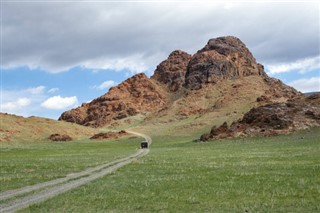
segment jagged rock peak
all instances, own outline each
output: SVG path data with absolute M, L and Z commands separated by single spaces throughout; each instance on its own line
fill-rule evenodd
M 223 36 L 225 37 L 221 37 L 210 39 L 209 40 L 204 48 L 199 51 L 201 52 L 206 51 L 215 50 L 221 54 L 224 54 L 228 52 L 229 51 L 245 52 L 252 57 L 254 57 L 252 55 L 246 46 L 239 38 L 232 36 Z
M 185 56 L 183 55 L 187 56 L 191 56 L 191 55 L 181 50 L 176 50 L 172 51 L 169 55 L 168 58 L 170 58 L 181 55 L 181 56 Z
M 191 58 L 191 55 L 183 51 L 179 50 L 175 50 L 170 54 L 168 58 L 160 63 L 157 67 L 154 73 L 154 74 L 151 78 L 158 81 L 159 82 L 166 85 L 170 91 L 176 91 L 180 89 L 184 84 L 185 80 L 185 76 L 187 69 L 188 64 Z
M 261 64 L 258 64 L 252 54 L 243 42 L 238 38 L 231 36 L 224 37 L 219 37 L 214 39 L 210 39 L 204 48 L 203 48 L 193 55 L 188 65 L 185 80 L 186 81 L 185 86 L 189 89 L 200 89 L 204 83 L 216 83 L 219 81 L 226 79 L 235 79 L 252 75 L 257 75 L 267 77 Z

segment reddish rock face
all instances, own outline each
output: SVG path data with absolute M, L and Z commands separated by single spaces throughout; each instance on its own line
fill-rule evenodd
M 82 106 L 63 113 L 59 119 L 70 122 L 74 122 L 83 125 L 97 127 L 106 125 L 112 121 L 121 119 L 141 113 L 148 112 L 153 112 L 162 108 L 167 103 L 166 97 L 161 91 L 157 89 L 156 84 L 151 81 L 145 74 L 137 74 L 115 87 L 110 88 L 109 92 L 87 104 L 83 104 Z
M 83 104 L 82 105 L 82 106 L 76 108 L 65 112 L 60 116 L 58 120 L 63 120 L 68 122 L 75 123 L 83 125 L 85 124 L 85 120 L 87 117 L 87 111 L 89 107 L 89 104 L 85 104 L 87 103 Z
M 267 76 L 264 71 L 262 65 L 256 63 L 255 59 L 245 45 L 245 44 L 235 37 L 229 36 L 225 37 L 221 37 L 214 39 L 210 39 L 205 47 L 197 52 L 191 59 L 188 66 L 186 74 L 186 82 L 185 84 L 188 89 L 200 89 L 204 83 L 216 83 L 219 81 L 226 79 L 234 79 L 251 75 Z
M 151 78 L 156 80 L 163 84 L 164 84 L 168 87 L 170 91 L 174 92 L 178 90 L 184 85 L 185 81 L 185 76 L 187 69 L 188 64 L 192 56 L 180 50 L 176 50 L 171 53 L 168 58 L 159 64 L 156 69 L 153 76 Z

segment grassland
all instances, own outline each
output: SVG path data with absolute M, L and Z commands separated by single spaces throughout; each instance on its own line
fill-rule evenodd
M 266 138 L 255 138 L 224 140 L 206 143 L 194 143 L 192 137 L 153 136 L 153 143 L 149 155 L 125 167 L 110 175 L 84 186 L 23 210 L 20 212 L 320 212 L 320 128 L 309 130 L 288 135 Z
M 128 155 L 134 153 L 139 146 L 141 139 L 134 137 L 128 137 L 120 140 L 102 141 L 97 141 L 85 139 L 68 142 L 50 142 L 46 140 L 42 141 L 36 141 L 33 143 L 20 143 L 16 141 L 15 142 L 1 143 L 0 155 L 1 157 L 1 175 L 0 180 L 1 184 L 0 191 L 4 191 L 9 189 L 13 189 L 61 177 L 73 172 L 80 171 L 88 167 L 94 166 L 120 158 Z

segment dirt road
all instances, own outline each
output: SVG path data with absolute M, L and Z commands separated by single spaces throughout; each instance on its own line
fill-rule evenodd
M 35 191 L 33 194 L 20 197 L 16 199 L 10 200 L 6 203 L 0 205 L 0 213 L 9 212 L 13 212 L 19 209 L 27 207 L 30 205 L 43 201 L 65 192 L 86 184 L 94 180 L 109 174 L 122 167 L 141 157 L 145 156 L 149 151 L 149 149 L 139 149 L 136 153 L 121 159 L 111 162 L 99 165 L 95 167 L 89 168 L 83 171 L 67 175 L 66 177 L 53 180 L 21 188 L 0 193 L 0 200 L 4 200 L 12 198 L 19 195 L 22 195 L 29 192 Z M 129 133 L 139 136 L 143 137 L 150 145 L 152 141 L 150 137 L 146 135 L 132 131 L 126 131 Z

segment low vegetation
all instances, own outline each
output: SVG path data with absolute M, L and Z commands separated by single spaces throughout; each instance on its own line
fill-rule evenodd
M 319 140 L 320 134 L 320 128 L 314 129 L 281 136 L 238 139 L 228 139 L 196 144 L 191 137 L 153 137 L 153 143 L 149 155 L 125 167 L 110 175 L 74 190 L 23 210 L 20 212 L 320 212 L 320 144 Z
M 65 122 L 61 122 L 50 119 L 37 117 L 32 116 L 27 118 L 10 114 L 0 113 L 1 126 L 0 129 L 0 140 L 1 146 L 6 146 L 2 144 L 5 143 L 10 142 L 10 144 L 15 144 L 42 142 L 45 139 L 49 138 L 53 134 L 67 135 L 76 140 L 80 139 L 84 139 L 89 137 L 97 133 L 97 129 L 82 126 L 71 123 Z
M 83 140 L 64 142 L 36 141 L 33 143 L 2 143 L 0 151 L 1 161 L 1 174 L 0 181 L 1 183 L 0 190 L 4 191 L 38 183 L 61 177 L 74 172 L 79 171 L 91 166 L 95 166 L 134 153 L 139 146 L 140 138 L 133 137 L 129 137 L 119 140 L 101 141 Z

